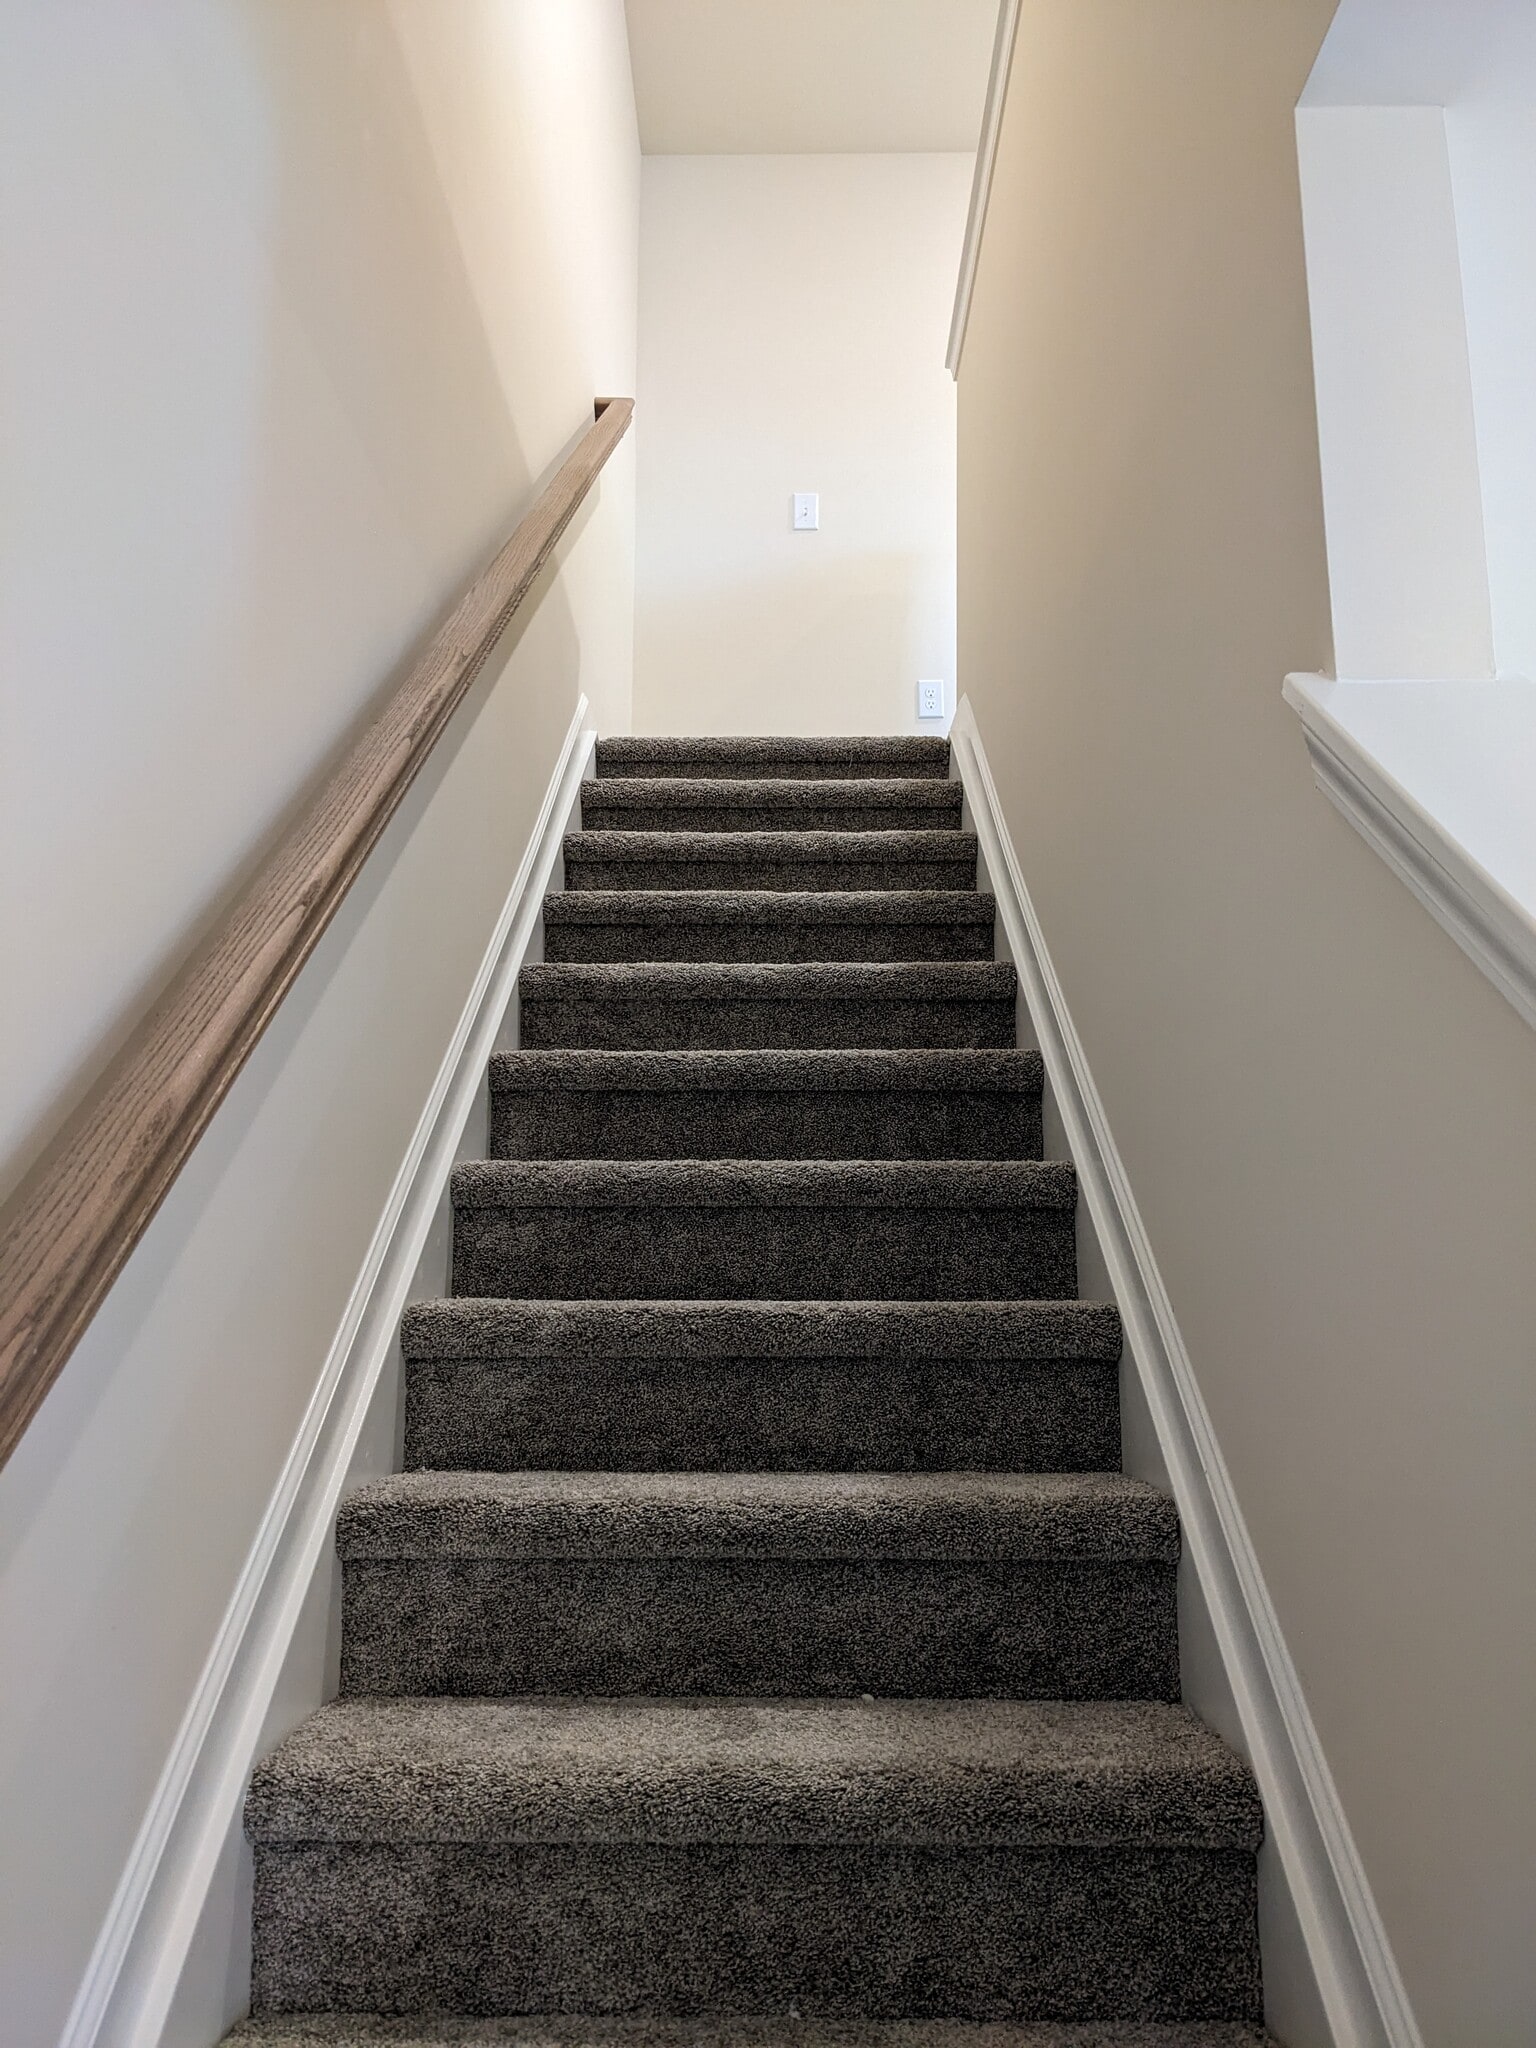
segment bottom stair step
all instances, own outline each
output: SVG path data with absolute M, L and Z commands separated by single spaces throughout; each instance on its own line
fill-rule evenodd
M 226 2040 L 253 2048 L 1276 2048 L 1263 2028 L 1242 2022 L 1144 2023 L 969 2023 L 958 2021 L 841 2022 L 751 2018 L 674 2019 L 647 2015 L 636 2019 L 518 2016 L 499 2019 L 336 2014 L 298 2014 L 249 2019 L 236 2026 Z
M 257 1769 L 246 1808 L 256 1859 L 252 2002 L 257 2010 L 752 2014 L 831 2018 L 1259 2019 L 1255 1861 L 1262 1816 L 1247 1767 L 1184 1709 L 1152 1703 L 541 1700 L 345 1700 L 312 1717 Z

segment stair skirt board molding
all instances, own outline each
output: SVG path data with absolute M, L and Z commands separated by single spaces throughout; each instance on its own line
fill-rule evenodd
M 979 839 L 979 887 L 996 895 L 999 951 L 1006 944 L 1019 978 L 1021 1044 L 1036 1042 L 1043 1060 L 1047 1100 L 1078 1176 L 1082 1224 L 1091 1225 L 1110 1292 L 1122 1316 L 1125 1349 L 1179 1513 L 1196 1598 L 1224 1676 L 1237 1726 L 1222 1729 L 1255 1771 L 1288 1911 L 1333 2048 L 1423 2048 L 1423 2041 L 1305 1699 L 1149 1240 L 1012 844 L 970 700 L 962 697 L 951 730 L 951 771 L 965 789 L 964 826 Z
M 581 784 L 592 772 L 596 739 L 582 695 L 562 745 L 535 826 L 324 1364 L 315 1391 L 133 1846 L 58 2048 L 195 2048 L 219 2038 L 247 2004 L 250 1931 L 250 1852 L 242 1831 L 243 1802 L 255 1760 L 335 1692 L 335 1523 L 342 1496 L 357 1480 L 397 1469 L 399 1322 L 408 1303 L 445 1292 L 451 1231 L 449 1181 L 456 1162 L 487 1153 L 489 1057 L 517 1045 L 517 987 L 520 968 L 542 957 L 542 907 L 545 894 L 562 889 L 561 840 L 578 820 Z

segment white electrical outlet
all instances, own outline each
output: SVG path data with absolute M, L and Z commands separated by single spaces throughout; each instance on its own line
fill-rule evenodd
M 792 525 L 794 530 L 801 531 L 817 530 L 819 526 L 819 493 L 793 493 L 792 504 Z
M 917 687 L 917 714 L 919 718 L 942 718 L 944 714 L 944 683 L 942 679 L 919 680 Z

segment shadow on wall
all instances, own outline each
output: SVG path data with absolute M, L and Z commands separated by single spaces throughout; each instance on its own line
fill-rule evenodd
M 788 574 L 742 579 L 647 601 L 643 623 L 648 674 L 654 679 L 643 702 L 642 730 L 659 734 L 886 734 L 928 730 L 915 719 L 918 676 L 953 673 L 949 658 L 936 666 L 923 642 L 935 605 L 924 580 L 932 564 L 914 551 L 848 555 Z M 707 697 L 688 681 L 672 692 L 666 678 L 712 677 Z

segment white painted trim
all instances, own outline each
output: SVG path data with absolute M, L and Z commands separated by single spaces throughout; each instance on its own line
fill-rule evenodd
M 1423 2048 L 1422 2040 L 1291 1659 L 1148 1237 L 1020 869 L 968 698 L 960 702 L 951 735 L 959 775 L 1044 1062 L 1048 1082 L 1124 1324 L 1125 1338 L 1157 1436 L 1181 1519 L 1184 1543 L 1203 1592 L 1265 1810 L 1267 1830 L 1279 1856 L 1336 2048 Z
M 562 836 L 579 803 L 580 787 L 595 745 L 584 695 L 565 737 L 530 840 L 373 1238 L 308 1407 L 132 1849 L 61 2037 L 60 2048 L 157 2048 L 219 1859 L 239 1817 L 247 1782 L 301 1611 L 331 1539 L 336 1514 L 373 1395 L 396 1349 L 401 1313 L 416 1291 L 424 1254 L 447 1199 L 448 1182 L 531 943 L 538 939 L 543 896 L 558 880 Z
M 1328 678 L 1293 673 L 1285 679 L 1283 695 L 1300 719 L 1317 786 L 1527 1022 L 1536 1027 L 1536 920 L 1359 739 L 1331 714 L 1322 698 Z
M 945 366 L 958 378 L 987 210 L 1020 13 L 1020 0 L 1000 0 L 988 86 L 976 154 L 971 195 L 958 276 Z

